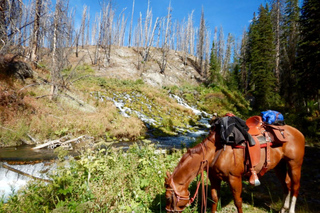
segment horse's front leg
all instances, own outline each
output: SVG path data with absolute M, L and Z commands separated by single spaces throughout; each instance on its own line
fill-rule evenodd
M 211 175 L 210 179 L 211 185 L 211 193 L 213 204 L 212 203 L 212 208 L 211 212 L 214 213 L 216 213 L 219 200 L 219 196 L 221 185 L 221 180 L 217 178 L 213 178 Z
M 242 177 L 240 176 L 236 176 L 230 175 L 229 178 L 229 184 L 233 194 L 234 202 L 235 205 L 237 209 L 238 213 L 243 213 L 242 206 L 242 199 L 241 195 L 242 191 Z

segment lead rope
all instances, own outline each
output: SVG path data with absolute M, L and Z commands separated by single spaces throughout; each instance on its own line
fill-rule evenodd
M 193 202 L 198 194 L 199 188 L 201 183 L 201 179 L 202 179 L 202 183 L 204 182 L 203 178 L 204 166 L 203 166 L 206 162 L 207 164 L 207 160 L 202 160 L 200 165 L 199 170 L 197 175 L 201 173 L 201 178 L 198 182 L 197 184 L 197 188 L 195 193 L 193 197 L 191 199 L 190 197 L 189 205 Z M 203 155 L 203 159 L 205 159 L 204 148 L 202 143 L 200 143 L 202 149 Z
M 204 172 L 202 172 L 202 202 L 203 200 L 202 205 L 201 213 L 202 212 L 206 212 L 207 203 L 208 191 L 208 184 L 209 170 L 208 161 L 206 160 L 207 165 L 206 163 L 207 172 L 206 170 L 207 174 L 206 186 L 206 188 L 204 184 L 204 180 L 203 176 Z
M 208 197 L 208 183 L 209 171 L 208 160 L 203 160 L 202 159 L 200 167 L 199 172 L 201 172 L 201 179 L 203 179 L 198 181 L 198 182 L 196 191 L 193 197 L 190 199 L 189 204 L 190 205 L 195 199 L 197 197 L 200 185 L 202 182 L 202 201 L 201 212 L 206 212 L 207 202 L 206 198 Z M 221 153 L 222 149 L 221 148 L 215 156 L 213 161 L 210 166 L 213 166 Z M 206 186 L 205 188 L 204 175 L 204 168 L 203 164 L 204 165 L 206 166 L 207 178 L 206 182 Z M 203 158 L 205 159 L 204 150 L 203 144 L 201 144 L 202 149 L 203 153 Z

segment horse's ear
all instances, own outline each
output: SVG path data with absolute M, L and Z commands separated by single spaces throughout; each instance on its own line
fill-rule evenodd
M 172 175 L 168 172 L 170 171 L 167 171 L 166 174 L 168 178 Z
M 166 181 L 171 177 L 171 175 L 168 170 L 166 173 L 166 179 L 165 177 Z

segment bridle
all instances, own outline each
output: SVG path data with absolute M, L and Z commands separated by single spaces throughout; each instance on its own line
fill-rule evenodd
M 188 193 L 189 195 L 181 195 L 181 194 L 177 192 L 175 185 L 173 181 L 173 178 L 171 178 L 170 187 L 172 188 L 166 188 L 166 191 L 173 191 L 172 195 L 172 199 L 173 209 L 170 209 L 166 208 L 166 211 L 171 212 L 182 212 L 185 208 L 185 207 L 189 206 L 192 202 L 190 198 L 190 192 L 188 190 Z M 188 202 L 188 203 L 183 209 L 179 210 L 176 209 L 177 203 L 181 200 L 187 200 Z
M 190 194 L 189 190 L 188 192 L 189 195 L 181 195 L 181 194 L 177 192 L 177 190 L 173 181 L 173 174 L 170 178 L 170 182 L 169 187 L 166 188 L 166 191 L 171 191 L 174 193 L 171 193 L 172 199 L 173 209 L 170 209 L 166 208 L 166 211 L 171 212 L 181 212 L 188 206 L 192 204 L 192 203 L 195 199 L 198 193 L 200 185 L 202 180 L 202 187 L 203 205 L 205 209 L 206 203 L 207 191 L 208 185 L 208 181 L 206 185 L 206 190 L 204 190 L 205 186 L 204 185 L 204 170 L 205 166 L 207 168 L 206 170 L 208 176 L 209 172 L 209 169 L 208 160 L 205 159 L 204 148 L 202 143 L 201 142 L 201 146 L 203 154 L 203 159 L 200 164 L 199 169 L 196 176 L 197 176 L 201 173 L 201 179 L 199 180 L 198 180 L 196 192 L 192 198 L 190 198 Z M 177 210 L 176 207 L 179 201 L 180 201 L 183 200 L 188 201 L 187 205 L 182 208 L 181 210 Z

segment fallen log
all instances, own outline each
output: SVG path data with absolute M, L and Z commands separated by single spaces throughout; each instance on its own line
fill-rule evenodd
M 49 183 L 53 181 L 50 180 L 41 178 L 33 176 L 29 174 L 13 168 L 5 164 L 2 164 L 2 167 L 14 172 L 15 172 L 24 176 L 31 178 L 35 180 L 46 181 L 44 182 L 49 182 Z
M 57 140 L 50 141 L 43 144 L 41 144 L 37 146 L 32 148 L 33 149 L 39 149 L 47 147 L 51 145 L 54 145 L 56 143 L 61 143 L 61 141 L 60 140 L 62 139 L 57 139 Z
M 77 141 L 86 136 L 84 135 L 81 136 L 77 138 L 66 141 L 62 143 L 61 142 L 61 146 L 64 146 L 69 143 Z
M 54 148 L 60 146 L 65 146 L 69 143 L 77 141 L 86 136 L 84 135 L 80 136 L 80 137 L 73 139 L 62 142 L 61 140 L 65 138 L 66 136 L 56 140 L 50 141 L 32 148 L 33 149 L 39 149 L 51 146 Z

